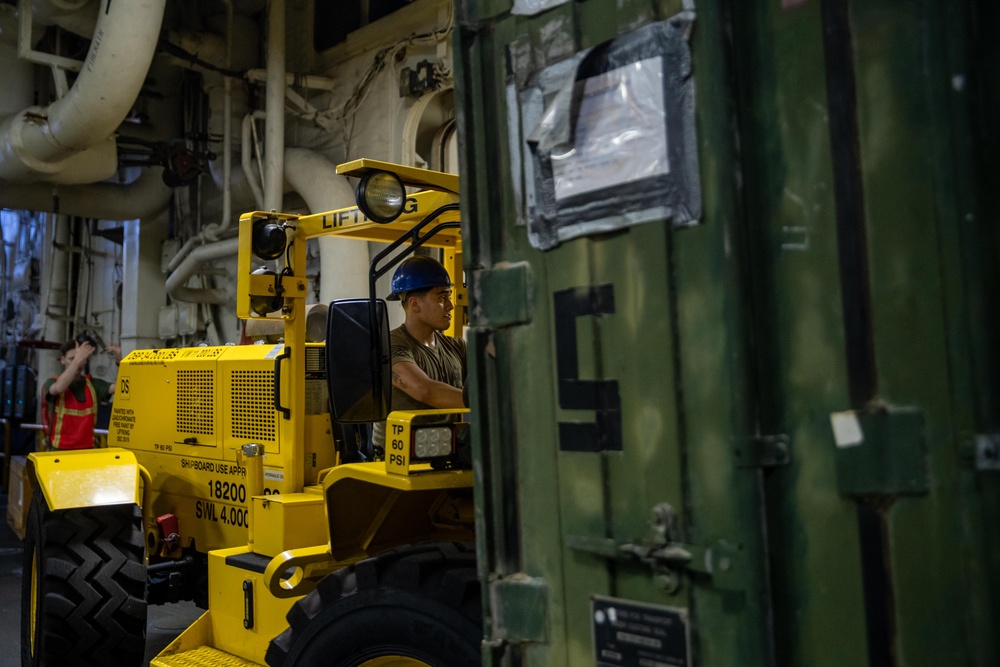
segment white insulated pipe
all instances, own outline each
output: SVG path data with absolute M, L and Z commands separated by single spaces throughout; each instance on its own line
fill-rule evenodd
M 334 79 L 327 77 L 313 75 L 290 73 L 286 73 L 285 78 L 285 82 L 286 86 L 295 86 L 308 89 L 332 92 L 336 85 Z M 245 74 L 246 80 L 253 83 L 257 83 L 266 82 L 267 72 L 261 69 L 250 69 Z
M 61 213 L 66 215 L 109 220 L 147 219 L 163 211 L 169 202 L 172 192 L 163 182 L 160 168 L 146 168 L 135 181 L 123 185 L 107 182 L 84 185 L 54 186 L 50 184 L 10 184 L 0 181 L 0 206 L 11 209 Z
M 335 165 L 318 153 L 304 148 L 290 148 L 285 151 L 283 162 L 285 178 L 290 188 L 302 196 L 311 212 L 321 212 L 351 206 L 355 203 L 353 191 L 346 178 L 337 174 Z M 320 301 L 326 303 L 336 298 L 365 296 L 368 292 L 368 243 L 356 241 L 319 237 L 321 260 Z M 221 259 L 237 253 L 238 247 L 233 240 L 194 247 L 203 240 L 203 234 L 191 238 L 168 264 L 171 273 L 167 280 L 167 293 L 176 300 L 206 303 L 226 303 L 224 290 L 187 288 L 183 286 L 203 262 L 210 259 Z
M 29 37 L 33 43 L 43 34 L 44 28 L 50 25 L 55 25 L 71 33 L 90 39 L 94 34 L 99 14 L 99 8 L 103 3 L 99 0 L 33 0 L 30 4 L 30 10 L 32 14 L 32 25 L 34 34 Z
M 284 0 L 270 0 L 267 4 L 267 35 L 265 101 L 265 144 L 264 159 L 265 163 L 264 202 L 265 210 L 281 211 L 283 202 L 283 168 L 284 144 L 286 55 L 285 50 L 286 9 Z
M 264 118 L 264 113 L 258 111 L 244 116 L 241 131 L 241 166 L 246 182 L 252 190 L 257 210 L 264 210 L 263 192 L 253 171 L 253 164 L 251 148 L 254 144 L 252 137 L 252 126 L 256 118 Z
M 71 241 L 70 225 L 68 216 L 50 215 L 46 217 L 45 236 L 50 245 L 50 250 L 45 267 L 48 272 L 48 283 L 43 308 L 45 326 L 42 333 L 44 339 L 61 343 L 67 339 L 68 329 L 68 320 L 59 318 L 70 313 L 69 302 L 70 254 L 67 249 Z
M 68 322 L 60 317 L 67 314 L 69 263 L 65 250 L 58 250 L 59 245 L 64 248 L 69 244 L 69 227 L 63 216 L 47 215 L 41 218 L 44 222 L 43 240 L 48 251 L 42 257 L 42 302 L 40 309 L 42 326 L 41 339 L 61 343 L 67 338 Z M 58 352 L 51 350 L 37 356 L 39 377 L 44 378 L 54 377 L 62 371 Z
M 141 89 L 154 55 L 166 0 L 131 0 L 127 2 L 104 0 L 84 66 L 74 84 L 65 96 L 45 108 L 33 107 L 24 110 L 0 124 L 0 180 L 19 182 L 34 180 L 62 183 L 91 183 L 109 178 L 117 169 L 117 153 L 113 135 L 130 110 Z
M 223 124 L 223 209 L 220 223 L 204 230 L 205 237 L 212 241 L 218 240 L 221 233 L 227 229 L 230 224 L 232 215 L 232 78 L 227 76 L 224 80 Z M 233 65 L 233 43 L 234 17 L 232 0 L 223 0 L 226 7 L 226 68 L 231 69 Z
M 290 148 L 285 151 L 285 177 L 290 187 L 302 196 L 311 212 L 316 213 L 353 206 L 355 202 L 353 190 L 346 177 L 337 174 L 335 165 L 320 154 L 307 149 Z M 320 303 L 327 303 L 338 298 L 368 297 L 369 254 L 367 242 L 318 236 L 321 262 L 320 281 Z
M 198 272 L 203 262 L 231 257 L 238 252 L 239 238 L 234 238 L 200 246 L 191 251 L 166 280 L 166 291 L 174 299 L 180 301 L 215 304 L 228 304 L 229 298 L 225 289 L 201 288 L 190 288 L 185 286 L 189 278 Z

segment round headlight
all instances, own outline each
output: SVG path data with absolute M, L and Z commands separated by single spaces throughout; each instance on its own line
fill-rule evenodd
M 367 218 L 378 223 L 388 223 L 393 221 L 402 213 L 406 199 L 405 189 L 399 177 L 394 173 L 383 171 L 369 171 L 360 181 L 356 194 L 358 206 Z
M 273 219 L 258 219 L 253 222 L 251 243 L 253 254 L 263 260 L 273 260 L 279 258 L 285 251 L 287 238 L 285 228 Z
M 263 317 L 270 313 L 280 310 L 284 304 L 284 300 L 282 296 L 278 295 L 270 295 L 266 296 L 254 295 L 250 299 L 250 308 L 256 314 Z M 257 275 L 263 275 L 276 276 L 274 272 L 263 268 L 259 268 L 251 273 Z

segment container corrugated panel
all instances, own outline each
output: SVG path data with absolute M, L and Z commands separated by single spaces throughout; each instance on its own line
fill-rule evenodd
M 992 665 L 1000 661 L 1000 534 L 1000 475 L 975 462 L 978 449 L 1000 430 L 998 378 L 998 196 L 988 182 L 996 170 L 998 134 L 987 113 L 997 101 L 996 46 L 983 36 L 999 24 L 997 11 L 969 3 L 823 2 L 819 0 L 682 3 L 517 1 L 464 3 L 457 31 L 464 232 L 472 317 L 470 343 L 476 449 L 483 468 L 479 546 L 491 583 L 492 665 L 516 651 L 526 665 L 638 664 L 729 665 Z

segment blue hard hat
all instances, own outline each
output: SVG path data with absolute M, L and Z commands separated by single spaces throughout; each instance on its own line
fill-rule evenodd
M 398 301 L 402 293 L 442 286 L 452 286 L 452 282 L 447 271 L 441 263 L 428 256 L 419 255 L 407 258 L 397 268 L 391 280 L 391 293 L 386 300 Z

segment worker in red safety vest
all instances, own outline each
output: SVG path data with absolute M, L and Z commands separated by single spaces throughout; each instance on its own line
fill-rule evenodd
M 82 342 L 70 339 L 60 347 L 60 363 L 65 367 L 59 376 L 46 380 L 43 386 L 45 401 L 43 405 L 43 423 L 46 427 L 51 447 L 55 449 L 81 449 L 94 447 L 94 428 L 98 403 L 113 395 L 115 384 L 85 374 L 87 362 L 96 349 L 95 345 L 87 339 Z M 114 357 L 117 364 L 120 360 L 120 348 L 115 344 L 107 347 Z

